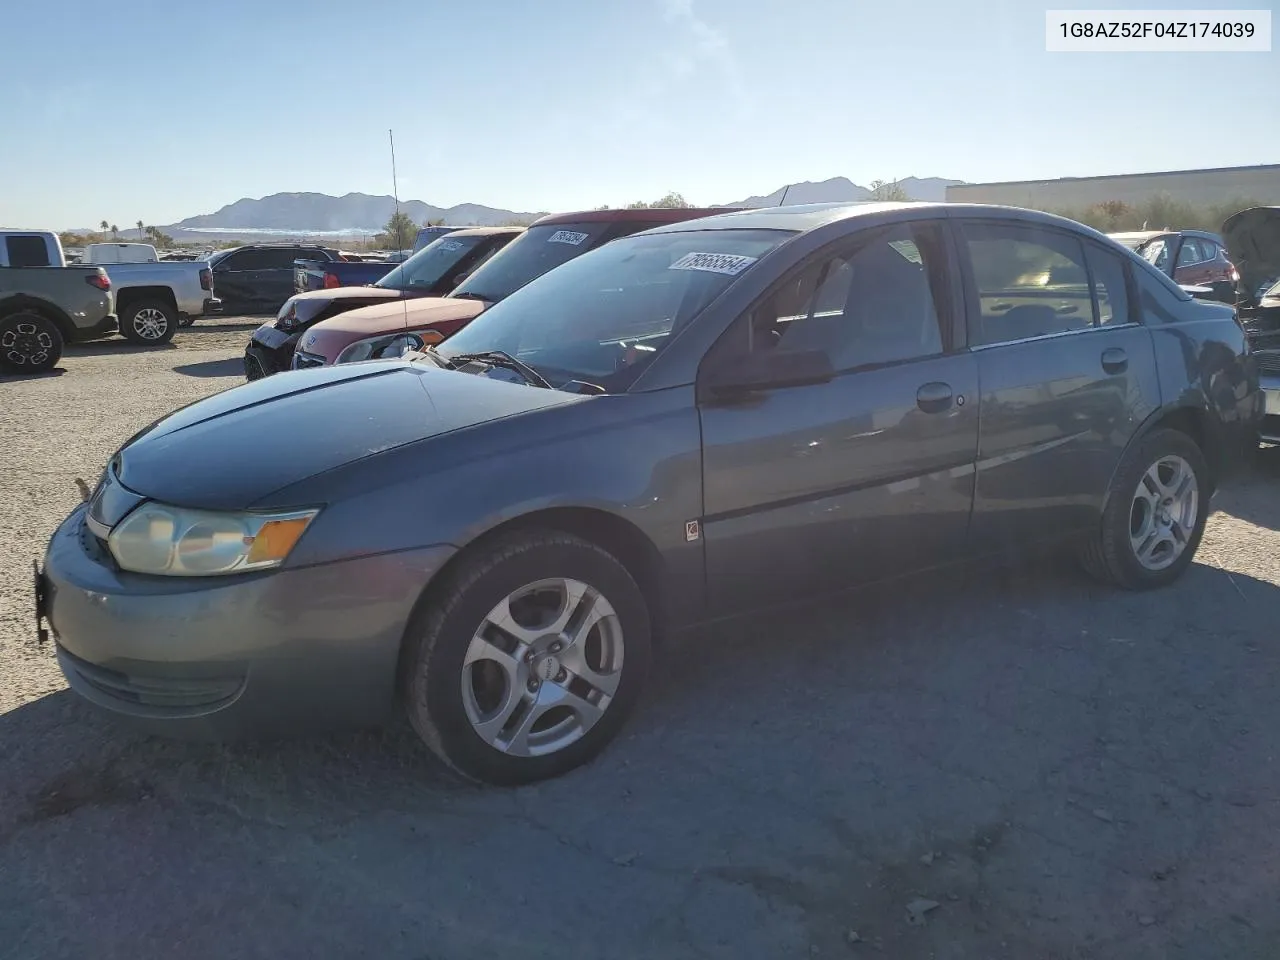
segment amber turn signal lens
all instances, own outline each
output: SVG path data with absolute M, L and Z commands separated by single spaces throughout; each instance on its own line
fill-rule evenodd
M 288 555 L 311 521 L 310 517 L 269 521 L 262 527 L 254 538 L 246 560 L 247 565 L 282 560 Z

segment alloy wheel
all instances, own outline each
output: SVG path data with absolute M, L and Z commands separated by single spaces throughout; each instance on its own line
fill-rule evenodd
M 50 351 L 54 348 L 53 338 L 48 332 L 40 330 L 34 322 L 19 322 L 7 328 L 0 337 L 0 351 L 8 362 L 17 367 L 30 366 L 39 366 L 48 360 Z
M 135 312 L 132 321 L 133 328 L 140 337 L 145 340 L 156 340 L 162 337 L 168 329 L 169 319 L 161 310 L 153 307 L 145 307 Z
M 536 581 L 513 591 L 493 607 L 473 635 L 465 656 L 461 680 L 464 708 L 474 731 L 486 744 L 507 755 L 525 757 L 543 756 L 557 752 L 582 738 L 606 713 L 617 691 L 623 666 L 624 640 L 619 618 L 611 604 L 599 591 L 576 579 L 561 578 Z
M 1168 454 L 1151 465 L 1140 479 L 1133 497 L 1130 513 L 1130 542 L 1136 559 L 1146 570 L 1159 571 L 1169 567 L 1183 554 L 1194 534 L 1199 515 L 1199 491 L 1195 472 L 1184 458 Z

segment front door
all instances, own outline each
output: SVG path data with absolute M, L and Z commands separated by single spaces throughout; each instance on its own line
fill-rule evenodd
M 214 285 L 228 312 L 252 312 L 259 307 L 261 280 L 265 263 L 264 252 L 258 248 L 251 248 L 229 254 L 218 263 L 214 271 Z
M 952 321 L 957 309 L 944 232 L 938 224 L 922 222 L 856 234 L 835 248 L 828 247 L 785 278 L 726 332 L 704 361 L 702 379 L 756 351 L 824 350 L 838 373 L 828 382 L 770 390 L 739 401 L 717 401 L 699 390 L 703 443 L 704 503 L 703 532 L 710 602 L 718 614 L 773 603 L 944 562 L 962 552 L 971 507 L 978 421 L 976 359 L 952 348 Z
M 1071 232 L 996 221 L 967 221 L 956 224 L 966 282 L 970 341 L 977 360 L 981 391 L 981 429 L 971 543 L 976 549 L 1000 549 L 1030 540 L 1066 535 L 1095 526 L 1109 481 L 1128 442 L 1147 415 L 1159 406 L 1159 387 L 1150 333 L 1140 323 L 1128 290 L 1127 265 L 1118 255 Z

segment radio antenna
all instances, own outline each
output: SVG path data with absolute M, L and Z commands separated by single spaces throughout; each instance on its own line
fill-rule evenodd
M 393 182 L 393 195 L 395 203 L 395 216 L 394 221 L 396 226 L 395 235 L 397 246 L 397 257 L 401 256 L 403 252 L 400 234 L 400 228 L 401 224 L 399 218 L 398 182 L 397 178 L 393 131 L 389 129 L 389 135 Z

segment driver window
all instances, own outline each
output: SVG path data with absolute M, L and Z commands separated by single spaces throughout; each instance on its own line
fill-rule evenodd
M 747 317 L 748 350 L 823 350 L 838 370 L 891 363 L 943 353 L 942 323 L 936 303 L 945 299 L 935 295 L 934 282 L 943 271 L 941 238 L 935 226 L 906 223 L 859 239 L 834 255 L 828 254 L 807 266 L 753 309 Z

